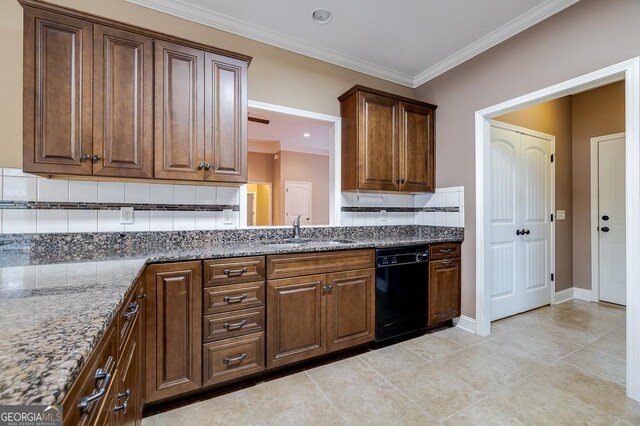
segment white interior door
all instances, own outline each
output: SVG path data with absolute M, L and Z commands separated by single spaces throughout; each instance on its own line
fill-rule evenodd
M 247 226 L 256 226 L 256 211 L 255 207 L 256 203 L 256 194 L 252 192 L 247 192 Z
M 599 234 L 599 288 L 600 300 L 619 304 L 626 305 L 626 239 L 625 196 L 625 137 L 623 136 L 613 139 L 598 141 L 598 212 Z
M 312 224 L 312 182 L 285 181 L 285 224 L 292 224 L 295 219 L 300 215 L 301 224 Z
M 551 303 L 551 230 L 550 214 L 552 210 L 551 161 L 551 141 L 508 129 L 492 126 L 491 133 L 490 177 L 492 190 L 490 223 L 491 229 L 490 257 L 491 261 L 491 319 L 495 320 Z

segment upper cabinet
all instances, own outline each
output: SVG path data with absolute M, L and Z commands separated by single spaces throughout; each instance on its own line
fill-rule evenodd
M 342 122 L 342 191 L 380 191 L 433 192 L 435 188 L 435 138 L 434 127 L 436 106 L 360 86 L 355 86 L 340 97 Z
M 67 9 L 30 0 L 21 0 L 24 8 L 24 171 L 39 174 L 54 174 L 243 183 L 247 181 L 247 70 L 251 58 Z

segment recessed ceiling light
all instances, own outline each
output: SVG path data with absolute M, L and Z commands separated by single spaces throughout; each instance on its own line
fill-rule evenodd
M 311 136 L 310 133 L 305 133 L 302 135 L 306 138 L 309 138 Z
M 317 9 L 313 11 L 312 16 L 313 21 L 317 23 L 318 24 L 326 24 L 331 21 L 332 17 L 332 13 L 329 10 L 325 9 Z

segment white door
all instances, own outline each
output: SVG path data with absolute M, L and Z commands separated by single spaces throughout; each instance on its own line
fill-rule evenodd
M 312 224 L 312 183 L 310 182 L 285 181 L 285 224 L 290 225 L 300 215 L 301 224 Z
M 255 209 L 256 199 L 256 194 L 252 192 L 247 192 L 247 226 L 256 226 L 256 213 Z
M 508 129 L 492 126 L 490 175 L 492 195 L 491 202 L 491 245 L 490 249 L 491 267 L 491 297 L 492 321 L 551 303 L 551 226 L 550 215 L 552 211 L 551 170 L 551 144 L 549 140 Z
M 600 300 L 625 305 L 626 301 L 626 268 L 625 185 L 625 137 L 617 135 L 615 139 L 602 140 L 598 142 L 598 215 L 599 237 L 599 288 Z

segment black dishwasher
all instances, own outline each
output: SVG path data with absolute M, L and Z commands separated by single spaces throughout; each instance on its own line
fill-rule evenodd
M 407 336 L 425 330 L 427 324 L 428 260 L 428 245 L 376 249 L 376 322 L 375 339 L 376 343 L 395 340 L 402 336 Z

